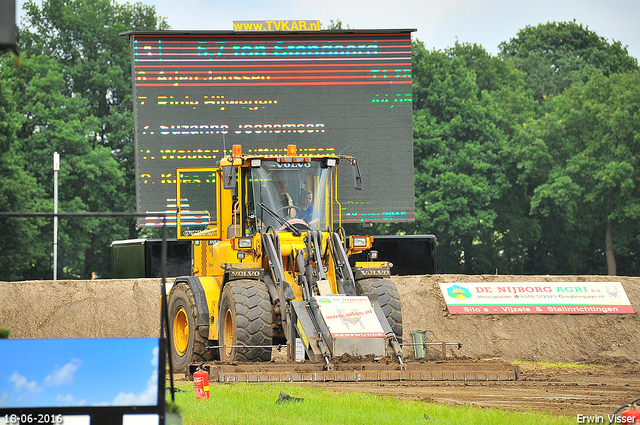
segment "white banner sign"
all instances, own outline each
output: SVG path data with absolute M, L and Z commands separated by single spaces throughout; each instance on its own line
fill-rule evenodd
M 364 296 L 353 297 L 331 295 L 316 297 L 321 313 L 333 338 L 374 337 L 384 337 L 385 335 L 368 297 Z
M 617 282 L 503 282 L 497 283 L 473 282 L 471 283 L 440 283 L 440 287 L 450 313 L 459 314 L 610 314 L 635 313 L 621 283 Z

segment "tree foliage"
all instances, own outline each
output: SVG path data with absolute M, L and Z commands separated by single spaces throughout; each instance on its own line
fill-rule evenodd
M 166 29 L 166 23 L 155 15 L 155 8 L 140 4 L 120 4 L 107 0 L 46 0 L 41 5 L 28 0 L 23 7 L 26 15 L 20 35 L 20 49 L 24 58 L 21 67 L 14 68 L 7 55 L 0 70 L 4 98 L 8 99 L 5 110 L 12 118 L 7 120 L 4 137 L 0 140 L 8 157 L 2 164 L 0 185 L 5 196 L 0 196 L 0 211 L 53 211 L 53 183 L 52 154 L 59 151 L 61 158 L 59 206 L 60 212 L 110 212 L 135 210 L 131 73 L 129 42 L 120 32 L 136 28 L 149 29 Z M 60 219 L 58 277 L 89 278 L 94 271 L 100 276 L 110 275 L 110 240 L 137 236 L 133 220 L 75 219 Z M 13 266 L 0 272 L 0 279 L 46 278 L 52 275 L 51 244 L 53 228 L 50 220 L 11 219 L 14 224 L 6 235 L 10 240 L 2 247 L 13 247 L 0 252 L 3 262 Z M 14 259 L 21 254 L 23 259 Z
M 18 112 L 16 99 L 11 88 L 11 82 L 4 78 L 0 78 L 0 210 L 10 212 L 37 210 L 43 206 L 43 191 L 35 177 L 25 170 L 29 162 L 24 156 L 23 147 L 16 135 L 25 118 Z M 47 257 L 43 246 L 39 244 L 41 220 L 36 223 L 32 220 L 21 218 L 2 218 L 0 222 L 3 230 L 0 234 L 0 256 L 3 265 L 2 272 L 2 278 L 9 280 L 16 280 L 23 277 L 23 271 L 32 267 L 34 263 L 41 261 Z M 2 70 L 13 65 L 13 59 L 5 57 L 2 64 Z M 22 245 L 19 250 L 15 244 L 18 240 Z
M 458 44 L 444 51 L 427 51 L 420 42 L 414 43 L 414 143 L 416 201 L 416 225 L 390 227 L 395 231 L 414 233 L 435 233 L 438 237 L 438 267 L 440 272 L 557 274 L 616 273 L 616 263 L 624 264 L 624 274 L 638 274 L 639 233 L 634 220 L 637 213 L 637 144 L 638 136 L 634 82 L 637 78 L 637 63 L 617 41 L 612 44 L 576 23 L 548 23 L 520 31 L 515 39 L 501 44 L 501 55 L 492 58 L 480 45 Z
M 417 231 L 422 232 L 438 228 L 439 264 L 453 271 L 469 273 L 480 270 L 489 271 L 492 266 L 486 253 L 492 244 L 493 231 L 498 214 L 496 203 L 508 185 L 503 164 L 504 145 L 507 139 L 504 131 L 496 124 L 500 119 L 499 112 L 486 87 L 491 84 L 488 75 L 502 73 L 509 75 L 498 59 L 492 58 L 482 49 L 474 45 L 458 45 L 446 52 L 428 51 L 417 41 L 414 45 L 414 103 L 414 146 Z
M 504 60 L 510 60 L 514 66 L 525 73 L 527 83 L 534 92 L 535 97 L 539 102 L 549 96 L 558 95 L 575 83 L 586 82 L 595 69 L 606 76 L 615 73 L 633 71 L 638 67 L 637 59 L 629 56 L 627 49 L 617 40 L 611 44 L 604 38 L 575 22 L 550 22 L 533 27 L 529 26 L 519 31 L 515 37 L 499 45 L 500 55 Z
M 587 269 L 598 273 L 607 272 L 613 275 L 617 274 L 616 253 L 627 257 L 631 247 L 636 247 L 640 230 L 637 225 L 640 208 L 640 178 L 639 173 L 640 143 L 640 128 L 638 111 L 640 102 L 640 74 L 637 72 L 594 76 L 586 83 L 573 86 L 562 95 L 549 102 L 547 114 L 523 129 L 518 142 L 524 145 L 534 143 L 546 153 L 543 164 L 539 164 L 545 171 L 533 193 L 531 200 L 531 213 L 554 218 L 559 234 L 566 234 L 569 241 L 582 242 L 571 249 L 580 257 L 569 263 L 574 265 L 576 272 Z M 553 242 L 549 246 L 559 264 L 567 264 L 567 240 L 561 245 Z M 534 161 L 524 165 L 529 168 L 538 166 Z
M 346 26 L 346 28 L 343 28 L 343 24 L 341 20 L 336 18 L 335 22 L 332 18 L 327 25 L 322 29 L 331 30 L 335 30 L 350 29 L 349 25 Z

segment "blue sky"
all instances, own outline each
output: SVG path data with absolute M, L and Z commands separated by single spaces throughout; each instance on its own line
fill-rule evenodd
M 149 338 L 129 339 L 0 340 L 0 407 L 47 407 L 70 406 L 130 405 L 157 405 L 157 393 L 159 349 L 157 339 Z
M 217 0 L 141 0 L 143 4 L 154 5 L 158 14 L 166 18 L 173 29 L 202 30 L 230 30 L 234 20 L 320 20 L 325 26 L 329 21 L 340 19 L 344 24 L 356 29 L 377 28 L 414 28 L 418 30 L 413 36 L 424 42 L 429 49 L 444 49 L 453 45 L 455 41 L 481 44 L 490 54 L 496 54 L 498 44 L 515 36 L 518 30 L 550 21 L 575 21 L 610 41 L 615 40 L 627 46 L 631 55 L 640 59 L 640 26 L 637 21 L 640 14 L 640 1 L 636 0 L 467 0 L 274 0 L 236 0 L 232 2 Z M 16 0 L 19 14 L 24 0 Z
M 457 41 L 482 44 L 489 53 L 495 54 L 499 43 L 514 37 L 518 30 L 550 21 L 571 21 L 575 20 L 610 41 L 614 39 L 628 46 L 632 56 L 640 58 L 640 26 L 637 21 L 640 14 L 640 0 L 519 0 L 321 0 L 274 0 L 270 1 L 238 0 L 233 2 L 204 0 L 143 0 L 144 4 L 155 5 L 159 15 L 167 18 L 173 29 L 231 29 L 233 20 L 309 19 L 318 20 L 325 24 L 338 19 L 352 28 L 413 28 L 418 29 L 414 36 L 425 43 L 428 48 L 444 49 Z

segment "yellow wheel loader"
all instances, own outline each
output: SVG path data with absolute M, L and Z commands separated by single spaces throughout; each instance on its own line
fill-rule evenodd
M 390 263 L 377 260 L 370 236 L 347 236 L 340 223 L 341 205 L 337 197 L 337 167 L 340 162 L 349 162 L 353 170 L 355 189 L 363 189 L 357 159 L 331 153 L 299 152 L 294 144 L 281 151 L 243 153 L 240 145 L 234 145 L 232 154 L 221 159 L 217 167 L 177 169 L 177 236 L 193 242 L 191 275 L 176 278 L 169 291 L 168 304 L 171 343 L 170 352 L 175 370 L 190 375 L 205 362 L 211 380 L 220 382 L 327 381 L 341 382 L 393 380 L 515 380 L 519 369 L 505 362 L 482 362 L 478 363 L 403 361 L 401 350 L 403 330 L 400 300 L 396 286 L 390 279 Z M 257 364 L 271 361 L 273 347 L 287 347 L 289 360 L 309 360 L 294 367 L 289 363 Z M 375 359 L 359 364 L 340 364 L 335 359 L 347 354 Z M 366 253 L 366 260 L 350 265 L 349 256 Z M 398 362 L 374 361 L 384 356 L 394 356 Z M 441 344 L 445 356 L 447 343 Z
M 344 354 L 385 356 L 389 352 L 401 361 L 399 344 L 402 337 L 402 318 L 398 292 L 390 277 L 390 264 L 373 258 L 350 267 L 348 257 L 370 249 L 373 238 L 368 236 L 346 236 L 340 224 L 341 206 L 337 199 L 337 167 L 340 162 L 348 161 L 353 169 L 355 189 L 363 188 L 356 158 L 320 153 L 298 152 L 294 144 L 279 152 L 243 153 L 240 145 L 234 145 L 232 154 L 222 159 L 215 168 L 177 169 L 177 237 L 193 241 L 192 275 L 176 278 L 168 295 L 169 319 L 173 344 L 171 350 L 176 371 L 186 371 L 189 365 L 214 360 L 237 362 L 270 362 L 273 347 L 288 346 L 290 359 L 297 355 L 301 359 L 330 362 L 332 357 Z

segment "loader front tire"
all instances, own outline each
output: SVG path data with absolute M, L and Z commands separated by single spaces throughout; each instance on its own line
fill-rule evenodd
M 273 320 L 271 300 L 265 283 L 260 280 L 235 280 L 227 283 L 222 293 L 218 325 L 219 331 L 220 359 L 224 361 L 257 362 L 267 362 L 271 360 L 271 347 L 273 339 L 273 329 L 272 324 Z
M 196 326 L 196 322 L 197 310 L 194 296 L 190 287 L 186 282 L 181 282 L 174 285 L 169 295 L 168 305 L 170 330 L 172 343 L 170 349 L 175 372 L 181 373 L 186 371 L 190 363 L 200 363 L 214 359 L 214 355 L 206 348 L 208 340 L 208 335 L 209 331 L 208 326 Z
M 402 319 L 400 299 L 396 285 L 390 279 L 368 278 L 356 281 L 356 290 L 358 295 L 367 296 L 373 301 L 377 301 L 382 309 L 387 319 L 389 325 L 400 343 L 402 342 Z

